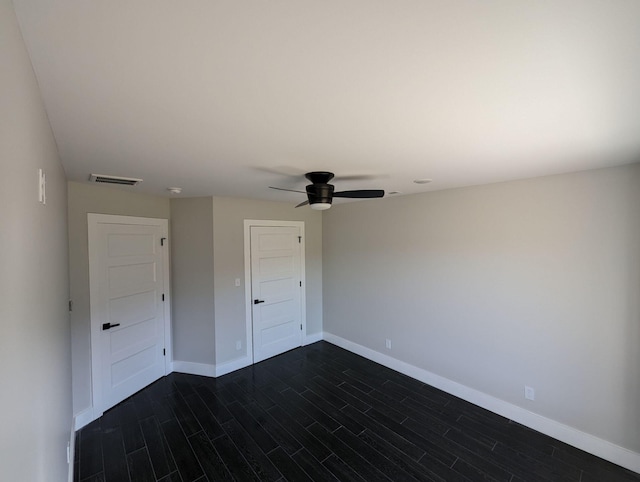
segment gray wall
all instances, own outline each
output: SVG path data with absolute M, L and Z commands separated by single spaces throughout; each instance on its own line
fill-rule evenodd
M 324 214 L 324 330 L 616 444 L 640 453 L 640 207 L 640 163 L 631 166 L 335 206 Z M 535 387 L 536 401 L 523 400 L 524 384 Z M 392 351 L 385 350 L 385 338 L 392 339 Z
M 270 202 L 220 197 L 213 197 L 213 218 L 215 298 L 216 348 L 216 364 L 221 364 L 246 355 L 246 321 L 244 283 L 244 219 L 271 220 L 304 221 L 306 238 L 306 279 L 307 335 L 322 332 L 322 218 L 321 213 L 306 209 L 296 209 L 289 203 Z M 242 351 L 235 351 L 235 340 L 243 340 Z M 241 288 L 234 287 L 235 278 L 241 278 Z
M 73 406 L 75 415 L 91 406 L 91 358 L 90 335 L 90 312 L 87 213 L 109 214 L 169 219 L 170 213 L 169 199 L 165 198 L 135 193 L 133 187 L 119 189 L 100 185 L 72 182 L 68 182 L 69 258 L 71 300 L 74 302 L 71 317 L 73 377 Z
M 4 180 L 0 195 L 0 327 L 0 379 L 2 383 L 0 398 L 0 481 L 65 481 L 68 473 L 66 449 L 71 433 L 72 414 L 69 316 L 67 307 L 68 293 L 66 210 L 66 181 L 35 78 L 18 26 L 11 0 L 0 0 L 0 165 Z M 47 176 L 47 204 L 38 204 L 37 173 L 41 167 Z
M 171 252 L 173 347 L 174 360 L 201 363 L 215 365 L 214 283 L 212 197 L 201 197 L 198 198 L 171 199 L 171 236 L 170 240 Z
M 174 344 L 174 360 L 219 365 L 246 356 L 246 321 L 244 279 L 244 219 L 304 221 L 306 237 L 306 278 L 307 334 L 320 334 L 322 330 L 322 217 L 320 213 L 307 209 L 294 209 L 290 203 L 269 202 L 236 198 L 209 197 L 203 198 L 171 199 L 172 246 L 172 276 Z M 242 350 L 236 350 L 235 342 L 242 340 Z M 235 278 L 241 279 L 241 287 L 235 287 Z

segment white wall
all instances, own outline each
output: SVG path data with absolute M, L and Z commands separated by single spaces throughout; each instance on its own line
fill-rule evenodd
M 295 209 L 290 203 L 270 202 L 233 198 L 213 197 L 214 265 L 216 344 L 216 364 L 220 365 L 241 357 L 246 356 L 246 343 L 243 342 L 242 350 L 238 351 L 234 347 L 237 340 L 246 340 L 246 320 L 244 284 L 244 219 L 300 221 L 305 221 L 306 273 L 307 335 L 320 334 L 322 330 L 322 217 L 320 213 L 309 209 Z M 234 280 L 240 277 L 242 288 L 235 287 Z
M 69 258 L 70 280 L 70 295 L 73 302 L 73 310 L 71 314 L 71 320 L 73 375 L 73 408 L 76 415 L 91 407 L 91 360 L 90 327 L 89 269 L 87 213 L 108 214 L 168 219 L 170 215 L 169 199 L 165 198 L 136 193 L 134 187 L 122 188 L 75 182 L 68 182 Z
M 66 479 L 69 469 L 66 459 L 66 446 L 70 439 L 72 414 L 71 388 L 70 335 L 67 304 L 68 290 L 66 211 L 66 181 L 32 68 L 20 33 L 11 0 L 0 0 L 0 147 L 0 167 L 4 180 L 0 195 L 0 382 L 0 481 L 61 481 Z M 38 204 L 37 178 L 38 169 L 45 170 L 47 181 L 47 204 Z
M 174 360 L 211 365 L 215 364 L 214 281 L 212 197 L 199 197 L 195 198 L 171 199 L 171 235 L 170 239 L 171 253 L 173 345 Z
M 640 453 L 640 226 L 640 163 L 630 166 L 334 206 L 323 218 L 324 331 L 383 353 L 440 376 L 623 447 Z M 536 400 L 532 403 L 522 397 L 524 384 L 535 388 Z M 385 338 L 392 339 L 392 351 L 385 350 Z

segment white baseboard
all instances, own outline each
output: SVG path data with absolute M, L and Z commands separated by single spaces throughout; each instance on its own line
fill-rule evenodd
M 93 411 L 92 407 L 88 407 L 74 415 L 73 420 L 74 418 L 74 429 L 75 431 L 79 430 L 90 423 L 95 419 L 93 415 Z
M 214 376 L 218 377 L 232 372 L 239 369 L 244 368 L 252 364 L 252 360 L 250 356 L 246 356 L 216 366 L 216 371 Z
M 174 360 L 172 363 L 172 371 L 175 372 L 196 375 L 211 377 L 216 377 L 216 365 L 199 363 L 194 362 L 178 361 Z
M 68 482 L 74 482 L 75 454 L 75 445 L 76 419 L 75 415 L 72 419 L 70 432 L 68 462 L 69 466 L 68 471 Z
M 219 364 L 213 365 L 181 361 L 173 361 L 171 367 L 171 371 L 182 373 L 205 376 L 212 377 L 218 377 L 246 367 L 252 365 L 252 359 L 249 355 Z M 302 346 L 304 346 L 323 340 L 323 333 L 321 332 L 304 337 Z
M 304 338 L 302 345 L 304 346 L 323 340 L 323 334 L 322 332 L 314 334 L 308 335 L 307 334 Z
M 430 385 L 462 399 L 568 444 L 609 461 L 633 471 L 640 473 L 640 454 L 602 439 L 514 405 L 425 370 L 327 332 L 322 335 L 324 340 L 373 361 Z

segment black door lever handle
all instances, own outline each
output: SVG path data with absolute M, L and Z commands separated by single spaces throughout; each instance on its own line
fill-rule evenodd
M 103 330 L 107 330 L 114 327 L 120 326 L 120 323 L 113 324 L 109 323 L 103 323 L 102 328 Z
M 254 302 L 254 304 L 258 304 L 263 303 L 266 301 L 262 300 L 255 299 Z

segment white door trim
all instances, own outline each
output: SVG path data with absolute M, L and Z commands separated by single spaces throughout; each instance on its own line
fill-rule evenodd
M 305 242 L 305 225 L 303 221 L 250 220 L 244 219 L 244 261 L 245 271 L 244 282 L 246 314 L 246 340 L 245 344 L 247 352 L 246 359 L 249 365 L 254 363 L 253 348 L 252 304 L 251 292 L 252 288 L 251 283 L 251 227 L 297 227 L 300 229 L 301 241 L 301 258 L 300 263 L 301 276 L 303 287 L 301 294 L 300 304 L 302 329 L 302 340 L 303 344 L 306 337 L 307 330 L 306 319 L 306 282 L 305 261 L 306 257 Z
M 164 359 L 164 371 L 167 376 L 171 371 L 172 353 L 170 275 L 168 232 L 168 219 L 136 217 L 87 213 L 88 233 L 89 261 L 92 258 L 92 245 L 97 247 L 98 237 L 98 224 L 126 224 L 159 226 L 162 230 L 163 237 L 168 241 L 163 245 L 167 248 L 162 251 L 164 268 L 163 285 L 165 296 L 164 305 L 164 331 L 166 355 Z M 99 316 L 95 304 L 90 302 L 91 359 L 91 384 L 92 420 L 99 418 L 104 413 L 99 409 L 102 405 L 102 389 L 99 377 L 93 375 L 100 373 L 101 356 L 100 358 L 100 335 Z M 90 299 L 99 299 L 95 284 L 90 283 Z M 92 271 L 96 268 L 89 262 L 90 272 L 90 278 L 97 279 L 97 274 Z

